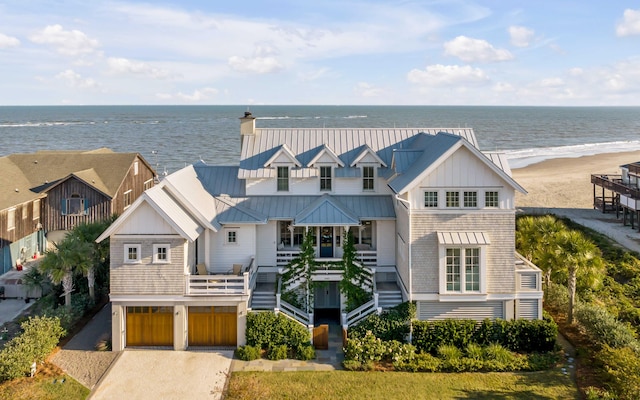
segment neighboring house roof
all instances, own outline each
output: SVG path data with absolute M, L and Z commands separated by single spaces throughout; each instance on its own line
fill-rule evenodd
M 326 147 L 330 149 L 344 165 L 352 165 L 362 152 L 363 146 L 368 146 L 385 165 L 390 165 L 394 149 L 400 149 L 409 147 L 418 134 L 435 135 L 439 132 L 447 132 L 464 138 L 474 146 L 478 145 L 472 128 L 455 128 L 451 129 L 439 128 L 385 128 L 379 129 L 357 128 L 307 128 L 303 129 L 256 129 L 254 134 L 244 136 L 238 175 L 239 179 L 272 177 L 273 169 L 264 167 L 270 159 L 284 142 L 292 154 L 302 165 L 307 166 L 318 154 L 318 149 Z
M 138 153 L 116 153 L 109 149 L 101 148 L 96 150 L 84 151 L 40 151 L 32 153 L 13 154 L 8 156 L 0 157 L 0 191 L 0 210 L 40 197 L 59 182 L 74 176 L 108 196 L 112 197 L 116 194 Z M 142 163 L 147 163 L 141 156 Z

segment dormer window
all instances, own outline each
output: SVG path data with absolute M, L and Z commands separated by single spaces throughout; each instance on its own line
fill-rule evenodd
M 374 190 L 375 172 L 374 167 L 372 166 L 363 166 L 362 169 L 362 187 L 363 191 L 372 191 Z
M 277 191 L 285 191 L 283 192 L 289 191 L 289 168 L 285 166 L 278 166 L 277 169 Z
M 332 189 L 332 167 L 330 166 L 320 166 L 320 191 L 331 191 Z

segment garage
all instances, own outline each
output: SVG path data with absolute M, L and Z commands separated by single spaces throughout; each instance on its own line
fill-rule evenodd
M 126 320 L 126 346 L 173 346 L 173 307 L 169 306 L 150 307 L 146 306 L 137 306 L 133 307 L 127 307 Z
M 237 342 L 237 315 L 236 306 L 190 306 L 188 309 L 188 338 L 189 346 L 236 346 Z

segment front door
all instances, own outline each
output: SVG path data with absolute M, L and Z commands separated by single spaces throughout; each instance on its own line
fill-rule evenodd
M 321 227 L 320 244 L 320 257 L 333 258 L 333 227 Z

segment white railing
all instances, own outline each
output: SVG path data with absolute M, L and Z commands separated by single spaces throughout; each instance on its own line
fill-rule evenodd
M 374 293 L 374 298 L 367 303 L 348 313 L 343 313 L 342 316 L 343 321 L 342 322 L 343 326 L 345 329 L 354 324 L 360 321 L 367 316 L 375 312 L 379 314 L 383 311 L 378 305 L 378 293 Z
M 313 313 L 307 313 L 300 309 L 281 299 L 280 294 L 276 294 L 276 307 L 274 310 L 276 313 L 281 312 L 286 316 L 298 322 L 306 327 L 313 324 Z
M 249 294 L 249 273 L 246 272 L 241 275 L 188 275 L 186 293 L 188 295 L 242 295 Z
M 300 254 L 300 249 L 288 249 L 286 250 L 278 250 L 276 253 L 276 266 L 281 267 L 285 267 L 295 258 Z
M 373 250 L 358 250 L 356 256 L 359 262 L 363 265 L 367 267 L 373 267 L 377 266 L 377 251 Z
M 300 249 L 287 249 L 285 250 L 277 250 L 276 255 L 276 266 L 280 267 L 284 267 L 288 265 L 294 258 L 298 257 L 300 253 Z M 377 250 L 357 250 L 356 253 L 356 258 L 365 266 L 369 267 L 373 267 L 377 266 Z M 321 263 L 327 260 L 326 258 L 319 258 L 315 260 Z M 336 258 L 337 261 L 341 261 L 341 258 Z

